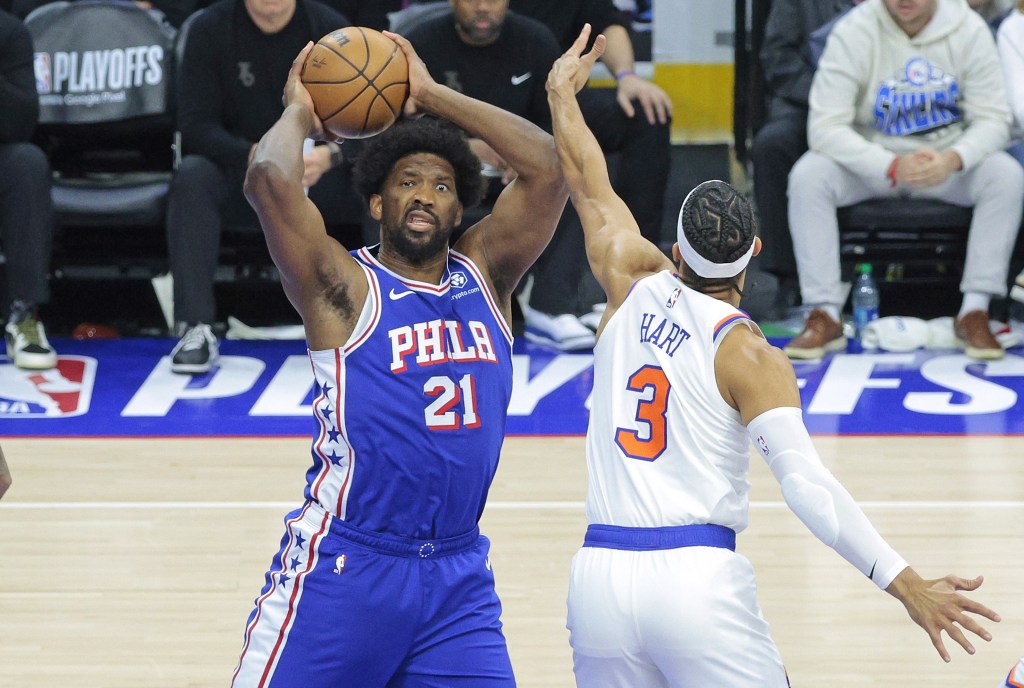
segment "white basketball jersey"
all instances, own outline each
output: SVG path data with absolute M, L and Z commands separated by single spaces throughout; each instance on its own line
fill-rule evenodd
M 747 526 L 749 439 L 738 412 L 724 401 L 717 386 L 714 365 L 717 348 L 733 326 L 743 322 L 760 332 L 744 313 L 726 303 L 689 289 L 669 270 L 640 279 L 606 325 L 595 348 L 593 400 L 587 437 L 589 479 L 586 509 L 588 522 L 629 527 L 653 527 L 713 523 L 740 531 Z

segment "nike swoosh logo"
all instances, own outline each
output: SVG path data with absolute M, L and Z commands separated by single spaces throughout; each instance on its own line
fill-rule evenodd
M 519 76 L 513 75 L 511 78 L 511 83 L 513 86 L 517 86 L 521 84 L 527 80 L 532 76 L 532 72 L 528 72 Z
M 868 575 L 869 579 L 873 579 L 873 575 L 875 568 L 877 564 L 877 559 L 873 564 L 871 570 Z
M 413 294 L 414 292 L 410 291 L 406 291 L 398 293 L 393 287 L 388 295 L 391 300 L 398 300 L 405 297 Z

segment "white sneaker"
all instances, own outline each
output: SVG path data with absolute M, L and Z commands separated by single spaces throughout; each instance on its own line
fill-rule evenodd
M 524 309 L 525 331 L 526 338 L 532 342 L 549 346 L 562 351 L 571 351 L 592 349 L 596 341 L 594 333 L 580 322 L 579 318 L 572 314 L 550 315 L 531 308 Z
M 1019 302 L 1024 303 L 1024 272 L 1023 274 L 1018 275 L 1013 286 L 1010 291 L 1010 297 Z
M 5 338 L 7 354 L 18 368 L 34 370 L 46 370 L 54 368 L 57 363 L 57 355 L 52 346 L 48 342 L 43 324 L 31 313 L 27 313 L 18 319 L 9 321 L 5 328 Z
M 578 319 L 583 325 L 592 331 L 596 332 L 599 327 L 607 306 L 606 302 L 594 304 L 591 311 L 582 315 Z

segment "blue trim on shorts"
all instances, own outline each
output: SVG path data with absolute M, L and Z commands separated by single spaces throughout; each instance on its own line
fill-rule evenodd
M 436 558 L 462 553 L 475 547 L 480 540 L 481 536 L 478 526 L 466 533 L 453 537 L 427 540 L 371 531 L 359 528 L 332 515 L 329 527 L 330 533 L 345 540 L 358 544 L 381 554 L 419 559 Z M 312 501 L 312 506 L 321 512 L 323 508 L 317 501 Z
M 597 524 L 591 524 L 588 528 L 583 546 L 634 551 L 662 550 L 698 546 L 723 548 L 735 551 L 736 532 L 729 528 L 714 524 L 698 524 L 647 528 L 643 527 L 625 527 Z

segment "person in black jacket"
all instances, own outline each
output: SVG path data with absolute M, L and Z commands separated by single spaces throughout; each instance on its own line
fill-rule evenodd
M 543 78 L 561 53 L 554 37 L 544 25 L 532 19 L 507 12 L 507 0 L 473 10 L 467 0 L 455 0 L 450 10 L 415 25 L 405 34 L 435 79 L 454 90 L 517 115 L 550 132 L 550 118 Z M 470 139 L 471 148 L 484 165 L 485 174 L 492 180 L 487 192 L 487 200 L 496 198 L 502 187 L 515 177 L 515 171 L 480 139 Z M 463 227 L 473 224 L 464 220 Z
M 49 162 L 44 152 L 29 141 L 39 118 L 39 103 L 33 67 L 33 49 L 30 35 L 22 22 L 6 11 L 0 10 L 0 247 L 6 259 L 8 296 L 11 300 L 5 330 L 6 353 L 18 368 L 47 369 L 56 366 L 57 356 L 47 339 L 44 327 L 38 315 L 38 305 L 48 302 L 49 294 L 47 279 L 53 231 L 54 215 L 51 193 L 51 172 Z
M 219 0 L 196 17 L 189 29 L 178 74 L 178 120 L 185 155 L 172 182 L 168 200 L 167 225 L 170 267 L 174 280 L 174 317 L 180 340 L 172 353 L 172 371 L 193 375 L 208 372 L 218 356 L 218 341 L 210 326 L 215 320 L 214 280 L 222 225 L 258 227 L 257 220 L 241 192 L 245 169 L 258 140 L 282 114 L 281 91 L 293 60 L 304 45 L 350 23 L 343 15 L 313 0 Z M 351 185 L 339 145 L 333 143 L 312 148 L 306 156 L 306 187 L 335 235 L 358 232 L 362 206 Z
M 661 88 L 636 74 L 629 18 L 609 0 L 510 0 L 509 9 L 542 22 L 554 33 L 561 50 L 568 50 L 585 23 L 592 25 L 591 36 L 605 35 L 606 49 L 600 59 L 616 80 L 616 88 L 583 88 L 578 98 L 583 115 L 605 155 L 618 154 L 618 166 L 612 184 L 634 216 L 644 237 L 661 247 L 664 198 L 671 166 L 671 100 Z M 527 337 L 535 341 L 546 341 L 560 349 L 583 348 L 584 337 L 574 335 L 582 322 L 593 331 L 597 327 L 603 303 L 590 310 L 600 295 L 587 264 L 582 231 L 574 209 L 567 209 L 551 245 L 536 265 L 529 309 L 524 309 Z M 595 343 L 591 332 L 587 348 Z
M 795 280 L 796 268 L 788 221 L 787 183 L 789 171 L 808 147 L 806 130 L 809 107 L 808 100 L 816 59 L 812 33 L 855 4 L 854 0 L 773 0 L 766 26 L 761 58 L 769 101 L 766 122 L 755 135 L 751 152 L 754 180 L 753 193 L 759 215 L 765 247 L 758 259 L 759 269 L 774 274 L 782 281 Z

